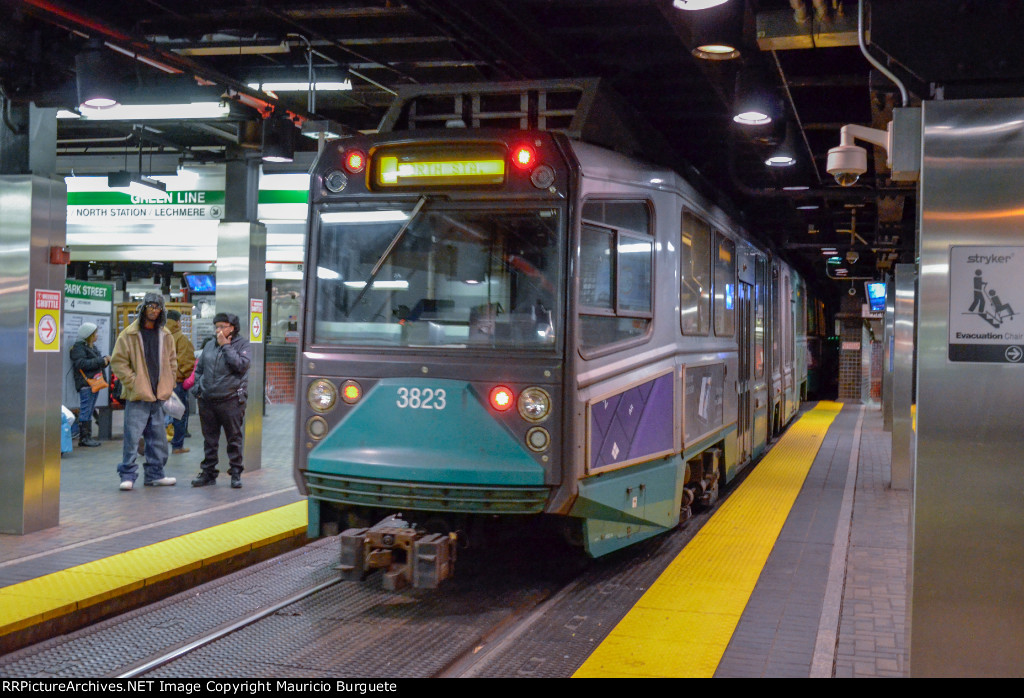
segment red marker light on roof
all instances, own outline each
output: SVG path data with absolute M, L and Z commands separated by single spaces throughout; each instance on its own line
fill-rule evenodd
M 491 390 L 489 397 L 490 404 L 495 410 L 503 412 L 511 408 L 514 402 L 513 392 L 510 388 L 503 386 L 497 386 Z
M 359 173 L 365 168 L 366 162 L 366 155 L 362 151 L 356 150 L 352 150 L 345 155 L 344 164 L 346 170 L 353 174 Z
M 532 168 L 536 162 L 536 153 L 532 147 L 525 145 L 517 146 L 513 151 L 512 162 L 518 169 L 526 170 Z

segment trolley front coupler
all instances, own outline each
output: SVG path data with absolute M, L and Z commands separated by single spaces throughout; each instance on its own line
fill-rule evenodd
M 456 556 L 456 538 L 454 534 L 431 534 L 410 524 L 397 515 L 392 515 L 369 528 L 348 529 L 339 535 L 341 545 L 339 569 L 344 580 L 359 581 L 375 569 L 384 569 L 383 586 L 389 590 L 397 590 L 407 586 L 430 589 L 437 588 L 442 581 L 453 575 Z

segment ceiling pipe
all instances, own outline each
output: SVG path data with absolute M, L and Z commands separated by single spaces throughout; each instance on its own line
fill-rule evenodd
M 861 52 L 870 63 L 892 81 L 900 89 L 903 107 L 909 107 L 909 96 L 906 88 L 893 72 L 872 56 L 868 51 L 865 39 L 864 20 L 864 0 L 858 0 L 858 40 Z

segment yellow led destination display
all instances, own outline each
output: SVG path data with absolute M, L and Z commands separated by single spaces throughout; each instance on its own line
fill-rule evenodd
M 374 179 L 377 187 L 446 186 L 500 184 L 504 182 L 506 166 L 504 147 L 474 145 L 466 148 L 453 149 L 449 146 L 443 148 L 418 146 L 383 149 L 374 155 Z

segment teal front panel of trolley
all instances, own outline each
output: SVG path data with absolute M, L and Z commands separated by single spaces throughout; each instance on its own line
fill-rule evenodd
M 377 383 L 309 455 L 307 469 L 311 472 L 383 480 L 478 485 L 535 486 L 544 485 L 544 470 L 514 435 L 499 422 L 486 405 L 486 398 L 468 382 L 442 379 L 384 379 Z

